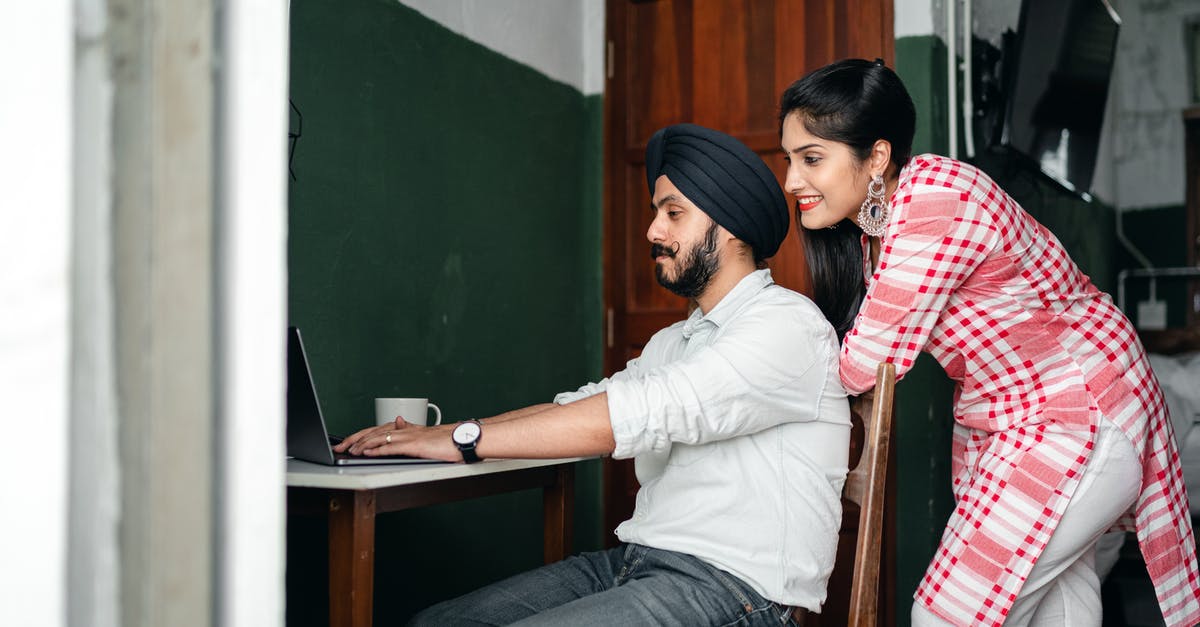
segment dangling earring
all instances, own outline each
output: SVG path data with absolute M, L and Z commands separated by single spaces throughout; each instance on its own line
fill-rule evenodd
M 882 175 L 875 175 L 868 186 L 867 196 L 860 207 L 856 220 L 863 232 L 872 237 L 881 237 L 885 231 L 888 221 L 888 208 L 885 198 L 886 187 Z

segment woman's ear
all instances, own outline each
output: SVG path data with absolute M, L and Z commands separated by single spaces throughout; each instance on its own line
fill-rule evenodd
M 868 159 L 870 171 L 872 175 L 878 174 L 886 176 L 891 163 L 891 144 L 887 140 L 879 139 L 873 145 Z

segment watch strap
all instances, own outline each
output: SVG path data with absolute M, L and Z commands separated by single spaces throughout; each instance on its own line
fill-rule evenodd
M 479 462 L 481 459 L 475 451 L 475 442 L 468 445 L 458 445 L 463 458 L 464 462 L 468 464 Z

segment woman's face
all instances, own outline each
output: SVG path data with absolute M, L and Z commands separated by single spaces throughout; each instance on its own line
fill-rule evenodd
M 818 229 L 835 225 L 844 219 L 856 216 L 866 195 L 871 176 L 865 164 L 858 160 L 848 145 L 820 138 L 808 132 L 799 114 L 791 114 L 784 119 L 781 142 L 783 152 L 788 163 L 785 190 L 795 198 L 798 218 L 805 228 Z

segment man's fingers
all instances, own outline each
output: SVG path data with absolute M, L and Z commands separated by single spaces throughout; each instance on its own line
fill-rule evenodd
M 388 445 L 398 442 L 403 435 L 406 442 L 426 428 L 406 422 L 398 415 L 395 424 L 387 424 L 362 430 L 346 438 L 339 446 L 339 452 L 347 451 L 352 454 L 401 454 L 397 447 L 392 447 Z
M 373 429 L 371 434 L 365 435 L 363 439 L 353 445 L 350 450 L 352 454 L 366 454 L 389 444 L 394 441 L 397 430 L 391 428 L 389 424 L 384 426 Z
M 344 452 L 348 450 L 353 453 L 355 446 L 367 440 L 377 434 L 381 434 L 393 430 L 391 425 L 384 425 L 382 426 L 370 427 L 359 431 L 347 437 L 334 448 L 339 452 Z
M 392 449 L 400 445 L 394 441 L 388 442 L 386 438 L 373 441 L 368 447 L 361 451 L 361 454 L 368 456 L 383 455 L 388 455 L 393 454 Z
M 361 430 L 346 437 L 339 443 L 332 448 L 338 452 L 344 452 L 355 443 L 361 439 L 363 432 L 368 430 Z

